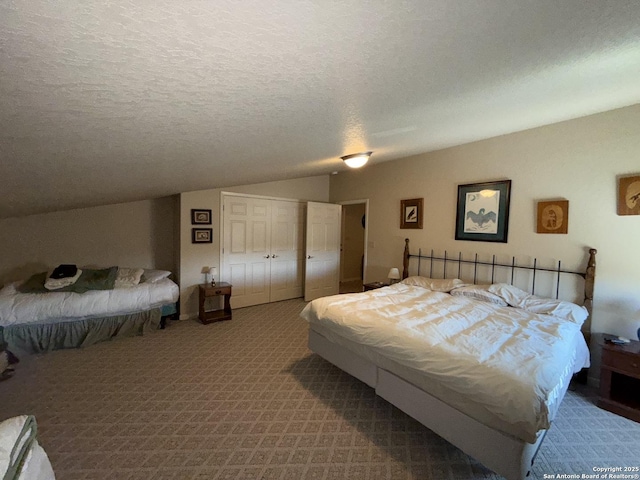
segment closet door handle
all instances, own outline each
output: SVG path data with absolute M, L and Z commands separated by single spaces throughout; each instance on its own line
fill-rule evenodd
M 310 259 L 315 258 L 313 256 L 309 255 L 308 254 L 307 259 Z
M 264 258 L 266 258 L 266 259 L 270 258 L 270 255 L 265 255 Z
M 278 256 L 274 254 L 270 257 L 273 258 L 277 258 Z

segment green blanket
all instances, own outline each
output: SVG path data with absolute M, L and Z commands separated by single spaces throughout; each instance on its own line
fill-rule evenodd
M 3 480 L 12 480 L 17 479 L 20 475 L 23 463 L 36 440 L 37 432 L 37 427 L 35 419 L 32 415 L 26 415 L 7 420 L 7 425 L 9 422 L 14 423 L 24 422 L 20 431 L 12 444 L 7 464 L 7 468 L 5 472 L 1 472 Z M 9 430 L 14 432 L 14 427 Z M 5 463 L 3 458 L 3 465 Z
M 82 273 L 76 282 L 70 286 L 50 291 L 44 287 L 47 276 L 47 272 L 42 272 L 34 275 L 16 289 L 21 293 L 38 293 L 61 292 L 69 292 L 82 293 L 92 290 L 113 290 L 119 267 L 116 266 L 103 269 L 82 269 Z

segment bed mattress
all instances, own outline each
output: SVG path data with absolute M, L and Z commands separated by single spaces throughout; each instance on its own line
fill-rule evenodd
M 396 285 L 364 293 L 320 298 L 309 303 L 302 313 L 313 329 L 329 340 L 344 347 L 401 377 L 451 406 L 486 425 L 530 443 L 536 442 L 538 431 L 549 428 L 572 374 L 588 364 L 588 350 L 580 331 L 580 325 L 554 316 L 535 314 L 519 309 L 503 307 L 403 284 Z
M 81 294 L 70 292 L 52 292 L 35 294 L 31 293 L 27 294 L 19 293 L 16 289 L 19 283 L 13 283 L 0 290 L 0 327 L 29 323 L 38 324 L 54 323 L 62 320 L 66 321 L 70 319 L 79 320 L 109 316 L 124 315 L 159 307 L 167 304 L 176 302 L 179 296 L 179 288 L 171 279 L 166 278 L 155 282 L 144 282 L 132 287 L 90 291 Z

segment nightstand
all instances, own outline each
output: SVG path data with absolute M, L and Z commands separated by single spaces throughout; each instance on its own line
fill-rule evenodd
M 204 324 L 212 323 L 212 322 L 232 319 L 232 312 L 230 304 L 230 300 L 232 292 L 232 285 L 224 282 L 220 282 L 213 286 L 209 283 L 199 285 L 199 319 Z M 223 295 L 224 299 L 224 305 L 223 309 L 213 310 L 205 310 L 205 304 L 206 298 L 214 297 L 218 297 Z
M 377 289 L 383 287 L 389 286 L 389 284 L 381 282 L 370 282 L 372 283 L 367 283 L 363 284 L 363 291 L 368 291 Z
M 640 341 L 635 341 L 622 345 L 616 345 L 605 341 L 602 351 L 602 356 L 600 380 L 600 389 L 598 406 L 602 408 L 640 423 Z

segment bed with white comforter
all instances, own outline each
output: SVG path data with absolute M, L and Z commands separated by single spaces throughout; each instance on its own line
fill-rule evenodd
M 101 290 L 90 290 L 83 293 L 52 291 L 44 293 L 23 293 L 19 291 L 22 282 L 11 283 L 0 290 L 0 344 L 15 353 L 37 353 L 63 348 L 71 348 L 85 346 L 116 337 L 138 335 L 157 329 L 161 322 L 161 317 L 174 312 L 180 289 L 168 276 L 171 272 L 148 270 L 148 281 L 143 280 L 136 284 Z
M 60 322 L 70 319 L 80 320 L 118 315 L 124 315 L 155 308 L 178 301 L 178 287 L 171 279 L 166 278 L 153 283 L 145 282 L 131 287 L 89 291 L 81 294 L 70 292 L 19 293 L 17 289 L 19 283 L 13 283 L 0 290 L 0 326 L 6 327 L 12 325 L 30 323 L 36 324 Z
M 524 476 L 545 432 L 549 428 L 574 372 L 589 366 L 589 352 L 580 328 L 587 315 L 585 308 L 565 302 L 547 301 L 524 293 L 522 308 L 503 306 L 412 285 L 411 279 L 394 285 L 363 293 L 324 297 L 310 302 L 301 314 L 310 323 L 310 348 L 347 371 L 344 355 L 355 360 L 355 373 L 364 362 L 376 368 L 373 375 L 366 373 L 367 364 L 361 379 L 377 389 L 395 389 L 380 385 L 381 379 L 393 376 L 420 392 L 424 392 L 480 426 L 485 426 L 510 448 L 527 450 L 520 465 L 512 465 L 499 473 L 512 478 Z M 521 300 L 508 297 L 518 290 L 508 286 L 499 291 L 512 304 Z M 411 400 L 419 415 L 425 415 L 425 408 Z M 495 471 L 490 459 L 477 458 Z M 447 422 L 443 432 L 433 429 L 446 438 Z M 472 444 L 468 454 L 476 456 Z M 488 450 L 481 444 L 477 451 Z

